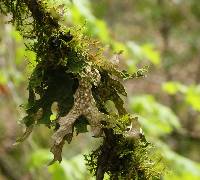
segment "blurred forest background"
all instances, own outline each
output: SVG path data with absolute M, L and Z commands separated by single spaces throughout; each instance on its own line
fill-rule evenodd
M 65 16 L 67 26 L 73 26 L 84 29 L 84 33 L 97 39 L 105 45 L 105 54 L 113 61 L 133 73 L 136 69 L 148 65 L 149 69 L 147 77 L 131 80 L 124 82 L 128 95 L 126 105 L 130 113 L 137 115 L 148 140 L 156 145 L 163 156 L 166 166 L 169 172 L 163 176 L 163 180 L 200 180 L 200 34 L 200 0 L 194 0 L 89 0 L 60 0 L 56 2 L 62 2 L 61 11 L 63 7 L 67 9 Z M 20 105 L 26 103 L 27 93 L 26 88 L 28 78 L 34 66 L 35 53 L 26 50 L 22 38 L 12 25 L 6 23 L 9 17 L 0 16 L 0 180 L 43 180 L 47 178 L 54 180 L 86 180 L 93 179 L 87 171 L 82 154 L 86 154 L 98 145 L 98 140 L 90 137 L 89 133 L 85 135 L 78 135 L 70 145 L 65 145 L 63 163 L 50 166 L 46 164 L 53 158 L 49 151 L 51 131 L 44 127 L 37 128 L 28 140 L 18 146 L 12 146 L 17 136 L 22 133 L 22 128 L 19 124 L 24 114 L 23 109 Z M 53 12 L 54 0 L 50 0 Z

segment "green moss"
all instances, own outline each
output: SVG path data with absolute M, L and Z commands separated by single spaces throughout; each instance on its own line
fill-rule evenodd
M 137 179 L 141 180 L 152 179 L 161 179 L 162 166 L 158 168 L 157 164 L 159 161 L 160 154 L 156 153 L 152 154 L 153 147 L 145 140 L 144 136 L 138 141 L 134 141 L 130 139 L 124 138 L 121 134 L 115 135 L 112 130 L 108 129 L 109 130 L 105 130 L 106 136 L 102 145 L 97 149 L 90 154 L 85 156 L 87 163 L 89 171 L 98 178 L 102 180 L 102 175 L 106 173 L 110 176 L 110 179 Z

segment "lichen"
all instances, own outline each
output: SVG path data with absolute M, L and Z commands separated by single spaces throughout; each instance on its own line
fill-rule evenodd
M 62 149 L 66 141 L 70 143 L 73 137 L 74 127 L 78 133 L 83 133 L 87 131 L 86 126 L 90 124 L 94 137 L 103 136 L 103 142 L 101 146 L 85 157 L 90 171 L 95 175 L 98 180 L 103 179 L 105 172 L 109 175 L 111 179 L 142 179 L 159 178 L 161 171 L 155 170 L 155 162 L 149 155 L 149 151 L 154 151 L 141 133 L 139 123 L 128 113 L 124 107 L 124 102 L 121 96 L 127 96 L 124 86 L 120 83 L 123 79 L 136 78 L 144 75 L 145 71 L 142 69 L 131 75 L 124 71 L 119 70 L 117 66 L 104 57 L 100 43 L 85 36 L 78 29 L 65 27 L 64 23 L 59 21 L 63 18 L 58 18 L 59 12 L 52 14 L 51 6 L 48 6 L 48 0 L 43 1 L 39 0 L 2 0 L 0 3 L 0 11 L 5 14 L 9 14 L 12 16 L 11 21 L 24 38 L 27 49 L 35 52 L 37 65 L 35 67 L 29 79 L 28 89 L 29 93 L 28 101 L 25 108 L 27 114 L 22 121 L 25 125 L 27 129 L 23 136 L 16 142 L 24 141 L 36 125 L 43 124 L 54 129 L 53 140 L 51 151 L 54 155 L 53 162 L 62 160 Z M 113 102 L 117 111 L 116 115 L 108 112 L 104 104 L 109 100 Z M 52 107 L 56 103 L 58 111 L 55 118 L 51 121 Z M 58 11 L 55 6 L 54 11 Z M 131 128 L 128 127 L 132 124 Z

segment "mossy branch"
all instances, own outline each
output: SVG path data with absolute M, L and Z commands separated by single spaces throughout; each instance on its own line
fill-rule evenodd
M 122 97 L 127 95 L 123 85 L 121 84 L 120 80 L 141 76 L 145 75 L 143 69 L 131 75 L 124 71 L 120 71 L 117 66 L 109 61 L 104 57 L 98 42 L 92 40 L 73 28 L 66 27 L 61 23 L 59 18 L 55 18 L 48 10 L 48 0 L 2 0 L 0 3 L 0 10 L 5 14 L 11 13 L 13 23 L 26 40 L 27 49 L 34 51 L 36 54 L 36 60 L 37 64 L 30 78 L 28 87 L 29 93 L 28 103 L 25 107 L 27 115 L 23 120 L 27 130 L 22 138 L 18 140 L 19 142 L 25 139 L 33 129 L 33 127 L 39 124 L 44 124 L 48 127 L 54 127 L 53 144 L 51 150 L 55 156 L 53 161 L 61 161 L 61 154 L 65 141 L 70 143 L 73 137 L 74 128 L 79 133 L 83 133 L 87 131 L 86 125 L 91 125 L 95 137 L 103 136 L 104 141 L 101 146 L 86 157 L 89 170 L 96 176 L 97 180 L 102 180 L 106 172 L 112 179 L 142 179 L 159 178 L 161 174 L 160 170 L 156 170 L 156 161 L 154 162 L 152 158 L 148 156 L 148 151 L 151 151 L 151 147 L 144 137 L 140 132 L 140 127 L 136 119 L 129 115 L 123 105 L 124 103 Z M 106 108 L 106 102 L 109 100 L 113 102 L 118 112 L 117 114 L 110 113 Z M 51 120 L 52 108 L 56 104 L 57 111 L 55 120 Z M 36 99 L 36 94 L 40 96 Z M 131 128 L 127 127 L 132 124 Z

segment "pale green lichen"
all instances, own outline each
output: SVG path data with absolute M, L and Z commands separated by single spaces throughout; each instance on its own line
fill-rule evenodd
M 73 129 L 75 121 L 81 116 L 84 116 L 88 121 L 93 133 L 95 137 L 100 137 L 102 134 L 102 128 L 101 121 L 105 121 L 105 119 L 106 115 L 99 111 L 96 105 L 96 103 L 93 97 L 92 92 L 92 85 L 91 81 L 96 87 L 100 81 L 100 75 L 97 69 L 93 69 L 89 66 L 86 66 L 82 73 L 80 74 L 79 81 L 79 85 L 74 95 L 74 105 L 66 116 L 59 118 L 58 122 L 60 126 L 58 130 L 54 133 L 53 138 L 53 146 L 51 149 L 54 155 L 54 160 L 58 160 L 61 161 L 61 155 L 57 152 L 61 152 L 60 150 L 61 144 L 63 144 L 64 139 L 68 141 L 68 143 L 70 143 L 73 136 Z

